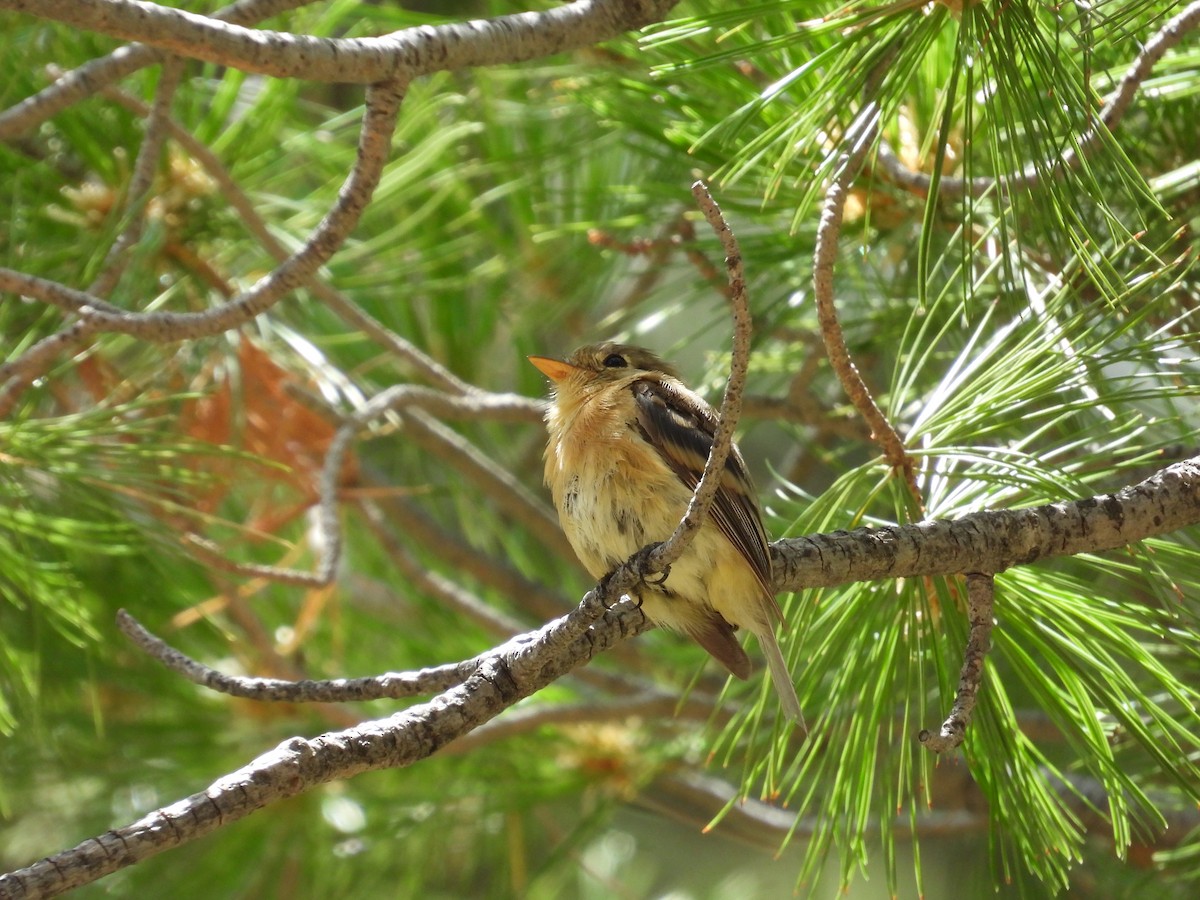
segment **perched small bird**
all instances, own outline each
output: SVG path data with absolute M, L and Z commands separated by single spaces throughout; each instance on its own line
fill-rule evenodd
M 547 416 L 549 440 L 545 456 L 545 476 L 568 540 L 591 575 L 600 579 L 645 545 L 666 540 L 676 528 L 701 477 L 717 428 L 717 415 L 709 405 L 680 381 L 674 368 L 646 349 L 609 342 L 580 348 L 565 361 L 535 356 L 528 359 L 553 382 L 553 397 Z M 739 626 L 753 633 L 763 649 L 785 713 L 801 721 L 799 700 L 773 631 L 782 614 L 774 598 L 768 542 L 750 475 L 736 446 L 729 453 L 722 482 L 703 526 L 661 582 L 650 578 L 632 591 L 650 620 L 689 635 L 738 678 L 747 679 L 752 665 L 733 632 Z

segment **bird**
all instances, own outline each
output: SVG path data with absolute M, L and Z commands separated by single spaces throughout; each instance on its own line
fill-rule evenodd
M 719 421 L 712 407 L 684 384 L 675 368 L 648 349 L 611 341 L 579 347 L 565 360 L 533 355 L 527 359 L 551 381 L 551 400 L 545 417 L 548 434 L 544 473 L 566 537 L 588 572 L 599 580 L 648 544 L 665 541 L 678 525 L 700 480 Z M 718 491 L 704 522 L 679 559 L 658 577 L 643 580 L 628 593 L 652 622 L 689 636 L 736 677 L 747 680 L 753 668 L 734 631 L 741 627 L 755 636 L 763 652 L 783 710 L 792 720 L 803 721 L 795 687 L 775 635 L 775 625 L 785 624 L 772 587 L 772 567 L 767 536 L 752 479 L 736 444 L 730 450 Z

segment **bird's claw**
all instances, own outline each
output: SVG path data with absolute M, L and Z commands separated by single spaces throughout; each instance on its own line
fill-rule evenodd
M 654 586 L 660 586 L 664 584 L 671 572 L 671 566 L 667 566 L 660 572 L 654 575 L 649 575 L 644 574 L 650 563 L 650 556 L 661 546 L 661 542 L 656 542 L 643 547 L 636 553 L 631 562 L 640 581 L 644 584 Z
M 612 581 L 621 571 L 631 571 L 641 585 L 659 587 L 665 583 L 671 572 L 671 566 L 667 566 L 660 572 L 649 575 L 645 574 L 650 565 L 651 554 L 662 544 L 660 542 L 647 545 L 635 553 L 624 565 L 619 565 L 603 577 L 599 583 L 599 593 L 607 609 L 611 609 L 619 601 L 619 597 L 610 604 L 607 599 L 612 592 Z M 643 598 L 633 591 L 621 592 L 627 594 L 639 610 L 643 607 Z
M 642 581 L 646 584 L 656 586 L 660 586 L 664 584 L 671 572 L 671 567 L 668 565 L 659 573 L 655 576 L 643 577 Z

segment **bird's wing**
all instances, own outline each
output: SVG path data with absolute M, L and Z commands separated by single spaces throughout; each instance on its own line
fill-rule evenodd
M 698 484 L 714 439 L 718 419 L 711 407 L 695 394 L 658 379 L 643 378 L 631 384 L 637 411 L 636 426 L 645 440 L 655 449 L 691 491 Z M 783 618 L 774 597 L 768 541 L 754 494 L 753 483 L 736 445 L 731 450 L 726 462 L 721 485 L 710 509 L 710 514 L 726 538 L 735 546 L 754 572 L 762 587 L 764 597 L 770 599 L 771 614 L 779 621 Z
M 709 610 L 709 614 L 693 623 L 686 629 L 686 633 L 736 677 L 746 681 L 752 671 L 751 661 L 740 644 L 731 625 L 720 615 L 714 611 Z

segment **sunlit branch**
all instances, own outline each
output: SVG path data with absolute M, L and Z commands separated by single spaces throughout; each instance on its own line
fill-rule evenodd
M 383 699 L 400 699 L 429 695 L 460 684 L 476 671 L 483 656 L 457 663 L 400 673 L 392 672 L 367 677 L 324 680 L 293 680 L 223 674 L 187 656 L 150 632 L 125 610 L 119 610 L 117 617 L 118 626 L 137 646 L 168 669 L 192 682 L 220 693 L 253 700 L 304 703 L 356 702 Z
M 733 344 L 729 376 L 718 416 L 718 423 L 704 469 L 680 522 L 668 539 L 643 556 L 640 552 L 600 582 L 598 588 L 602 601 L 611 602 L 629 590 L 639 579 L 664 571 L 679 558 L 700 529 L 721 484 L 726 461 L 732 448 L 734 431 L 739 420 L 748 369 L 752 324 L 741 252 L 735 236 L 705 184 L 698 180 L 692 186 L 693 197 L 721 242 L 724 251 L 729 289 L 729 300 L 733 322 Z
M 835 305 L 834 274 L 839 238 L 849 191 L 878 133 L 881 112 L 877 102 L 869 96 L 843 138 L 831 183 L 826 191 L 814 249 L 813 274 L 814 297 L 822 336 L 831 366 L 851 401 L 867 423 L 872 439 L 880 445 L 889 464 L 902 474 L 915 503 L 923 511 L 924 503 L 916 483 L 912 461 L 898 433 L 876 403 L 850 355 Z M 873 84 L 882 70 L 895 55 L 894 48 L 876 68 L 876 76 L 868 80 Z
M 871 528 L 779 540 L 772 545 L 774 584 L 778 592 L 882 579 L 956 575 L 963 572 L 1002 572 L 1015 565 L 1027 565 L 1046 558 L 1114 550 L 1200 523 L 1200 456 L 1172 464 L 1145 480 L 1110 494 L 1028 508 L 980 511 L 952 520 L 931 520 L 913 524 Z
M 939 754 L 959 747 L 963 742 L 970 724 L 983 678 L 985 658 L 990 648 L 990 639 L 993 623 L 994 580 L 991 575 L 972 573 L 966 576 L 969 633 L 955 699 L 950 712 L 936 735 L 925 729 L 919 733 L 918 740 L 930 751 Z
M 0 0 L 0 6 L 124 40 L 137 41 L 187 57 L 259 74 L 316 81 L 363 84 L 404 81 L 435 72 L 518 62 L 593 45 L 660 20 L 675 4 L 676 0 L 581 0 L 549 9 L 467 22 L 411 28 L 378 37 L 330 39 L 242 27 L 197 14 L 138 0 L 64 0 L 50 5 L 40 0 Z
M 106 56 L 92 60 L 66 73 L 58 74 L 52 84 L 0 113 L 0 140 L 8 140 L 34 128 L 63 111 L 142 68 L 164 61 L 170 54 L 152 47 L 135 44 L 119 48 Z M 213 19 L 245 26 L 250 26 L 294 8 L 309 4 L 314 0 L 238 0 L 212 14 Z

